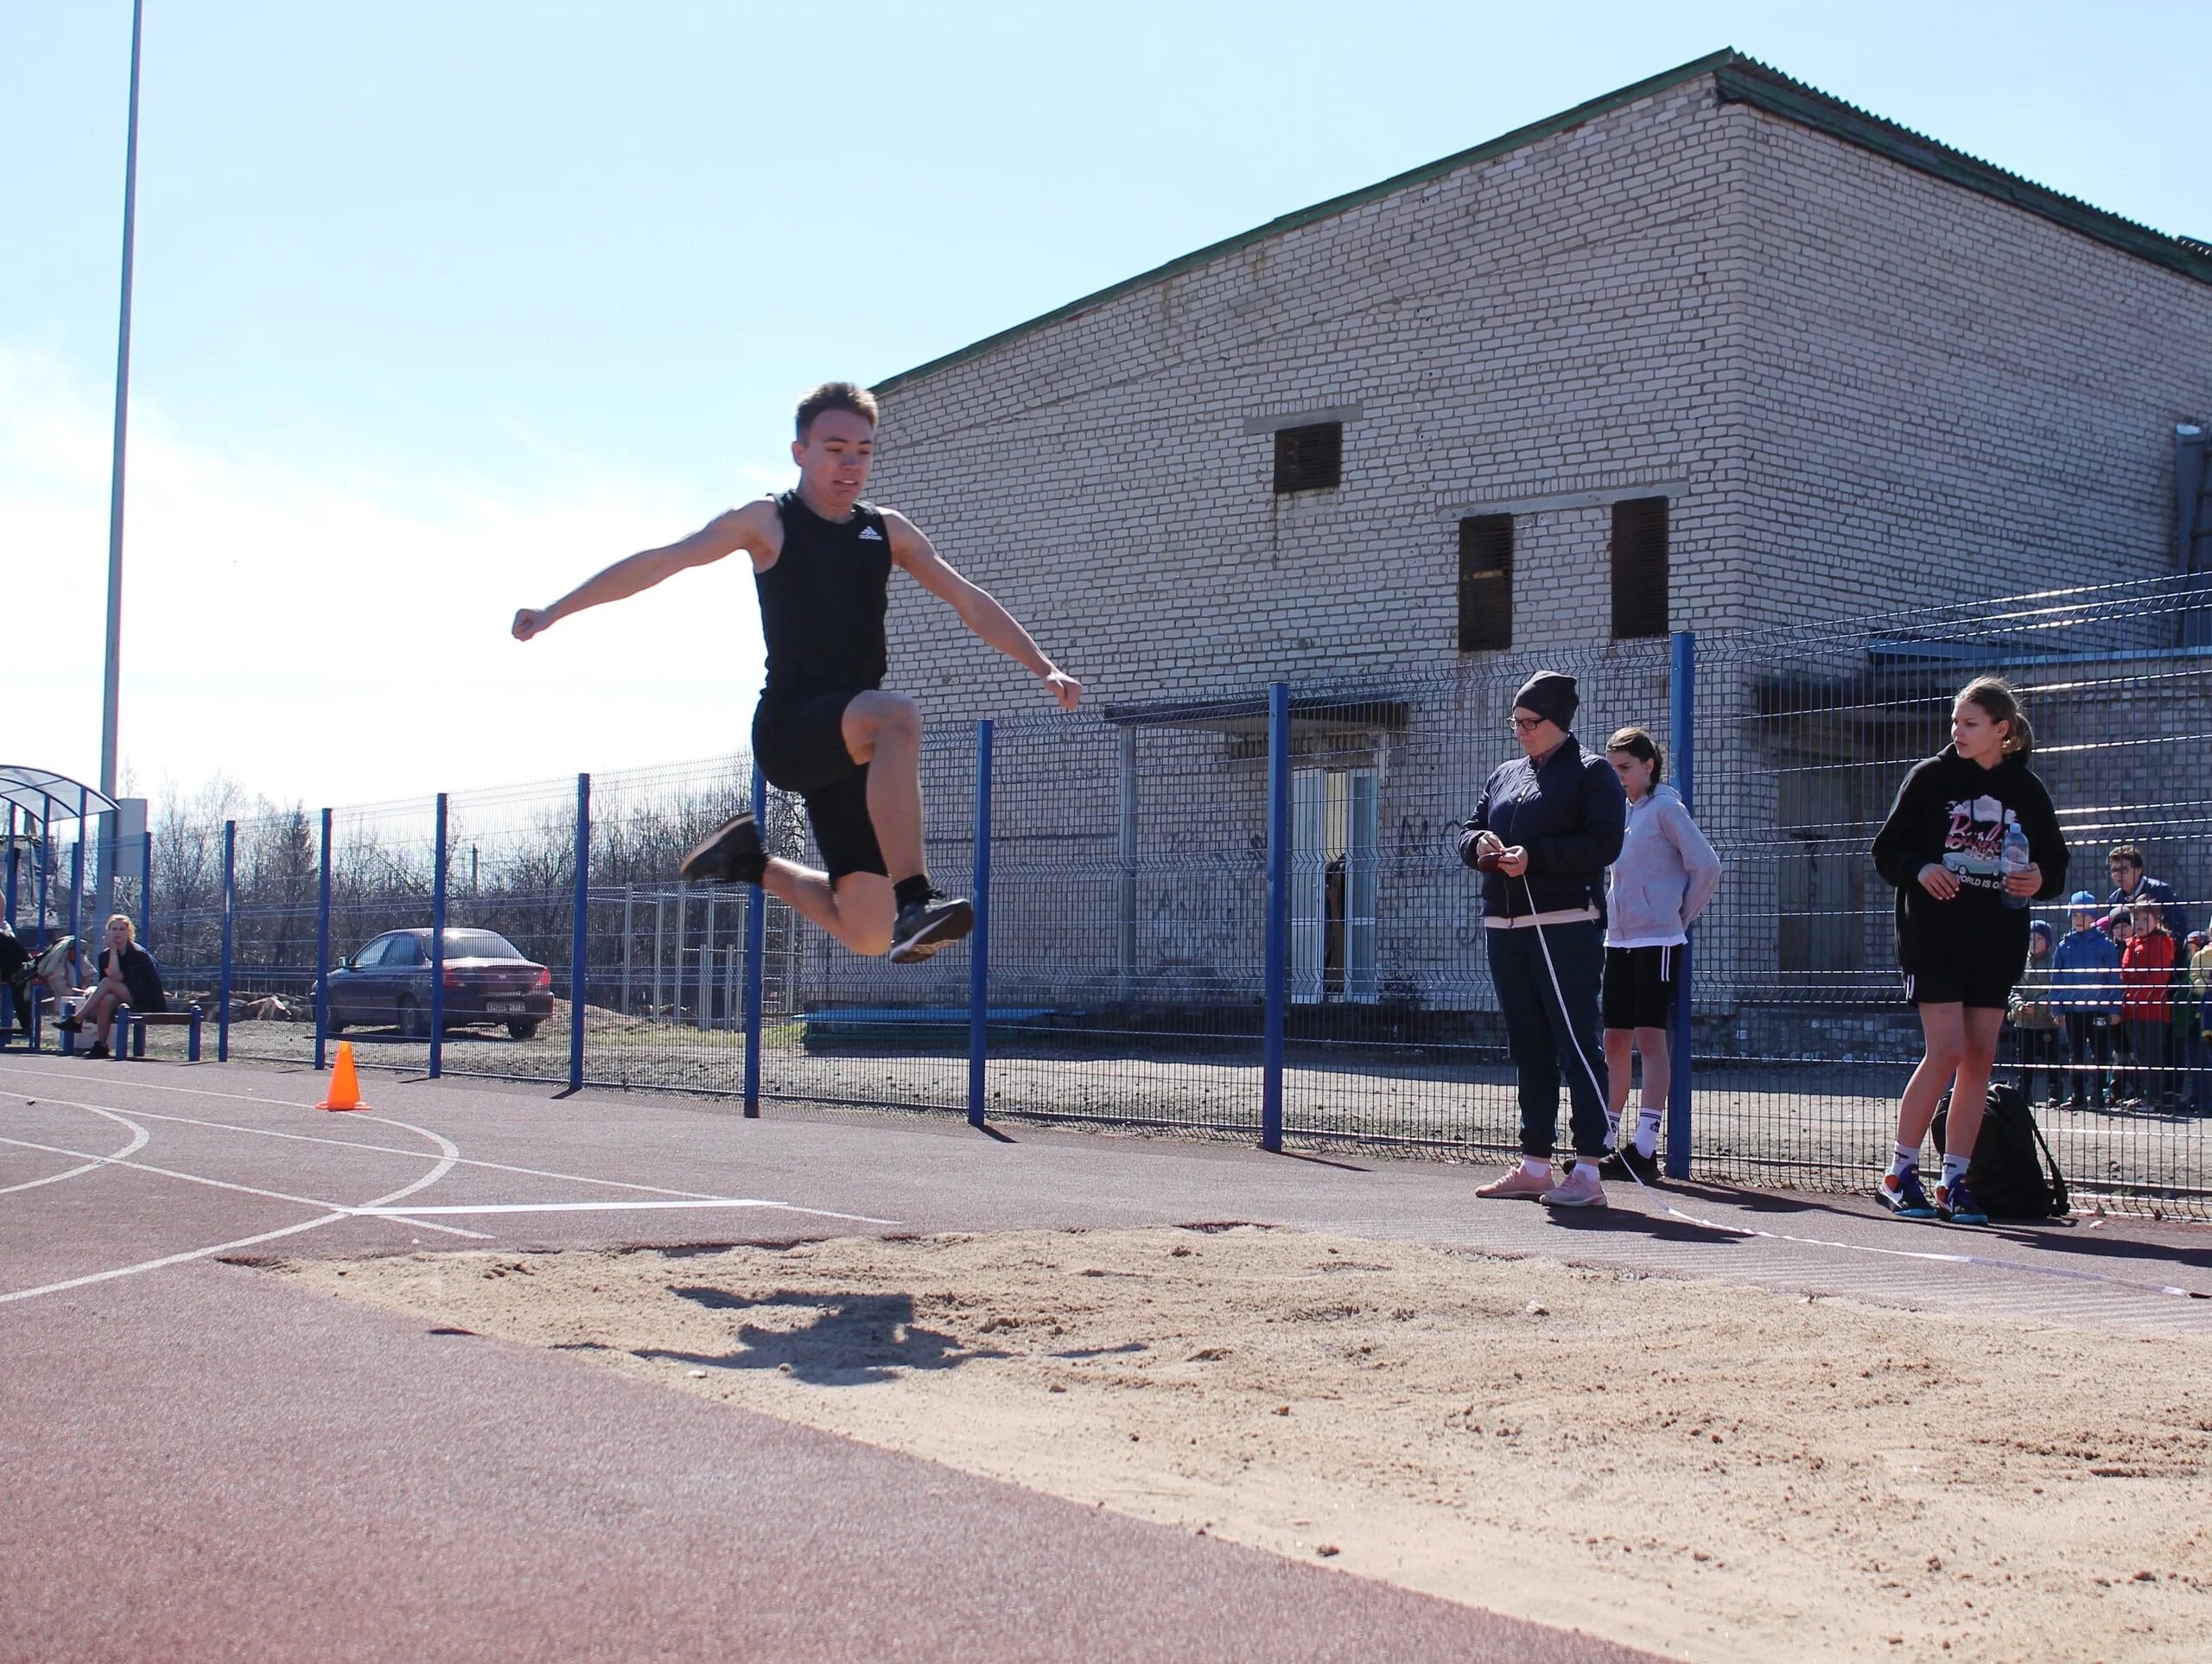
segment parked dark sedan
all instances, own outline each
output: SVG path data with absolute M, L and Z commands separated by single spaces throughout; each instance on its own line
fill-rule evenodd
M 443 1021 L 446 1027 L 502 1023 L 515 1039 L 530 1039 L 552 1012 L 550 969 L 525 958 L 505 937 L 486 930 L 448 928 L 444 934 Z M 337 1033 L 350 1026 L 393 1026 L 406 1038 L 429 1038 L 431 1001 L 430 930 L 424 928 L 387 932 L 340 962 L 328 975 L 328 1032 Z

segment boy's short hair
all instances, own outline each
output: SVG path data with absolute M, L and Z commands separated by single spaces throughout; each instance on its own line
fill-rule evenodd
M 800 401 L 796 410 L 796 438 L 804 442 L 815 418 L 829 410 L 842 410 L 859 416 L 874 426 L 878 421 L 878 405 L 873 393 L 852 382 L 836 381 L 818 384 Z
M 2113 847 L 2108 853 L 2107 862 L 2124 861 L 2140 870 L 2145 868 L 2146 865 L 2143 853 L 2139 847 L 2130 843 Z

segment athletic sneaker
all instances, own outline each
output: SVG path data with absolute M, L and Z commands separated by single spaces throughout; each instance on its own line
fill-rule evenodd
M 1928 1219 L 1936 1216 L 1936 1208 L 1928 1197 L 1916 1167 L 1901 1175 L 1893 1172 L 1885 1174 L 1878 1188 L 1878 1201 L 1899 1218 Z
M 110 1048 L 104 1043 L 95 1040 L 89 1046 L 83 1055 L 89 1059 L 100 1059 L 111 1057 Z
M 1645 1156 L 1630 1143 L 1609 1154 L 1599 1165 L 1600 1178 L 1619 1181 L 1638 1180 L 1648 1185 L 1659 1184 L 1662 1178 L 1661 1165 L 1656 1155 Z
M 731 818 L 689 851 L 679 866 L 679 878 L 689 882 L 760 882 L 767 858 L 753 816 L 748 810 Z
M 973 910 L 968 899 L 947 897 L 932 891 L 926 899 L 912 903 L 900 909 L 894 923 L 893 944 L 887 957 L 893 962 L 909 963 L 925 960 L 941 949 L 970 934 L 974 923 Z
M 1538 1199 L 1545 1206 L 1573 1208 L 1605 1208 L 1607 1204 L 1605 1194 L 1595 1164 L 1579 1159 L 1565 1178 L 1557 1185 L 1543 1193 Z
M 1497 1178 L 1478 1187 L 1474 1194 L 1482 1199 L 1520 1199 L 1535 1200 L 1545 1197 L 1555 1186 L 1556 1182 L 1548 1166 L 1541 1176 L 1532 1175 L 1517 1162 Z
M 81 1031 L 81 1022 L 78 1018 L 72 1016 L 59 1020 L 55 1025 L 58 1030 L 73 1034 Z
M 1947 1187 L 1939 1184 L 1936 1193 L 1936 1209 L 1949 1223 L 1964 1225 L 1986 1225 L 1990 1218 L 1973 1197 L 1963 1176 Z

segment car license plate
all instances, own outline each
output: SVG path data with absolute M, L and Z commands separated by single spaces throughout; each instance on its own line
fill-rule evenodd
M 487 1010 L 495 1013 L 521 1013 L 524 1008 L 524 1001 L 520 999 L 494 999 L 487 1000 Z

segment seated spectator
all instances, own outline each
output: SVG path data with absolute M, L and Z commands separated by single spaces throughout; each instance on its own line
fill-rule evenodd
M 36 986 L 42 983 L 48 991 L 56 1017 L 67 1014 L 67 1002 L 73 998 L 76 984 L 73 973 L 78 958 L 79 940 L 73 935 L 63 934 L 55 937 L 39 952 L 30 969 L 29 984 L 23 991 L 26 1000 L 35 994 Z
M 147 1014 L 166 1011 L 166 1000 L 157 968 L 151 956 L 136 943 L 134 925 L 128 917 L 118 912 L 107 921 L 105 946 L 99 956 L 98 982 L 84 991 L 78 1009 L 59 1026 L 77 1032 L 89 1021 L 96 1037 L 85 1055 L 94 1058 L 109 1057 L 108 1033 L 118 1007 L 127 1004 L 134 1013 Z
M 2161 907 L 2166 929 L 2177 937 L 2185 931 L 2186 924 L 2176 891 L 2165 881 L 2147 876 L 2144 854 L 2139 846 L 2124 844 L 2113 848 L 2108 854 L 2108 871 L 2115 887 L 2107 904 L 2111 907 L 2133 906 L 2139 901 L 2154 902 Z
M 2126 1107 L 2171 1111 L 2175 1106 L 2172 1067 L 2174 970 L 2177 953 L 2174 937 L 2164 928 L 2160 908 L 2156 902 L 2140 901 L 2130 910 L 2132 924 L 2122 956 L 2123 1013 L 2137 1072 L 2135 1094 Z
M 2028 956 L 2020 980 L 2008 999 L 2007 1014 L 2012 1026 L 2020 1077 L 2019 1089 L 2031 1105 L 2035 1101 L 2037 1073 L 2044 1074 L 2050 1087 L 2050 1102 L 2054 1108 L 2064 1102 L 2064 1080 L 2059 1060 L 2057 1022 L 2053 1004 L 2055 964 L 2053 932 L 2049 924 L 2040 919 L 2030 923 Z
M 2105 1107 L 2113 1059 L 2114 1025 L 2119 1021 L 2120 1007 L 2120 949 L 2099 924 L 2096 899 L 2088 891 L 2077 891 L 2070 897 L 2069 930 L 2054 949 L 2050 1004 L 2063 1022 L 2069 1063 L 2070 1102 L 2076 1109 Z

